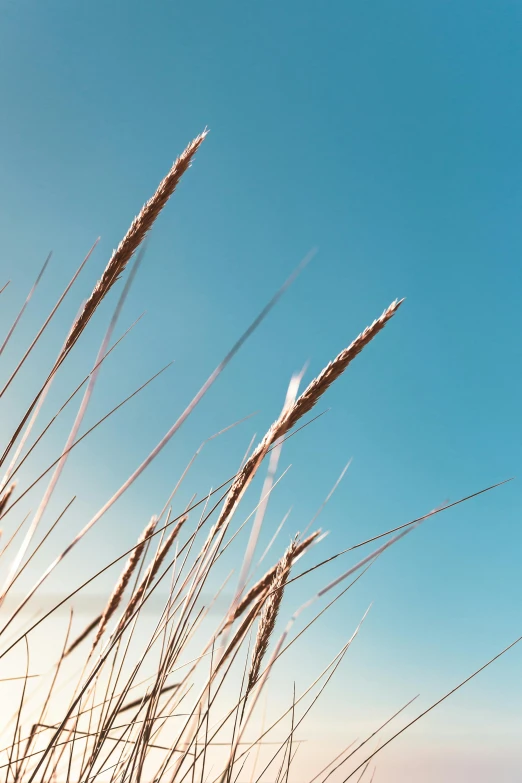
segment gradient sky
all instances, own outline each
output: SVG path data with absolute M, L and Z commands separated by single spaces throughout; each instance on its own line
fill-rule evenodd
M 522 7 L 516 0 L 401 0 L 218 2 L 0 0 L 0 230 L 0 283 L 13 279 L 1 300 L 0 327 L 6 331 L 49 249 L 55 251 L 51 265 L 5 357 L 4 379 L 98 234 L 102 241 L 2 411 L 2 436 L 29 396 L 128 224 L 189 140 L 207 125 L 212 131 L 155 230 L 119 326 L 119 334 L 142 312 L 148 312 L 103 371 L 86 423 L 92 423 L 170 359 L 174 365 L 77 452 L 60 487 L 55 508 L 78 494 L 63 540 L 78 530 L 149 452 L 230 346 L 311 247 L 320 249 L 313 261 L 211 391 L 194 416 L 117 509 L 100 523 L 54 585 L 54 591 L 133 542 L 151 513 L 158 511 L 194 449 L 210 434 L 256 410 L 256 417 L 207 446 L 179 504 L 233 474 L 254 432 L 261 436 L 281 408 L 290 375 L 310 359 L 307 381 L 396 297 L 407 297 L 401 311 L 323 401 L 330 412 L 284 447 L 280 468 L 293 466 L 271 499 L 263 541 L 269 539 L 289 506 L 294 507 L 278 548 L 311 517 L 351 456 L 354 461 L 320 521 L 330 534 L 321 547 L 325 556 L 498 481 L 517 475 L 521 457 L 521 350 L 520 346 L 522 139 Z M 425 707 L 520 635 L 521 479 L 429 521 L 384 556 L 313 634 L 297 661 L 303 687 L 348 638 L 370 601 L 375 601 L 356 646 L 305 732 L 332 753 L 383 720 L 418 692 Z M 520 651 L 517 647 L 379 758 L 376 783 L 512 781 L 521 764 Z M 49 414 L 92 362 L 112 308 L 106 303 L 49 401 Z M 288 593 L 289 610 L 356 560 L 346 557 Z M 72 419 L 63 418 L 32 465 L 35 470 L 62 446 Z

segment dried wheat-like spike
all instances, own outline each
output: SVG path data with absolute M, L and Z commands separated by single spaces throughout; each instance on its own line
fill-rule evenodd
M 230 656 L 236 647 L 242 640 L 255 618 L 262 609 L 265 599 L 265 595 L 261 595 L 258 601 L 257 601 L 243 620 L 224 652 L 215 670 L 216 673 Z M 266 589 L 265 594 L 268 592 Z
M 207 134 L 206 130 L 194 139 L 174 163 L 170 171 L 160 184 L 155 193 L 144 205 L 139 213 L 134 219 L 128 231 L 113 254 L 101 277 L 74 324 L 63 350 L 62 355 L 68 352 L 85 328 L 97 307 L 124 270 L 133 255 L 145 237 L 176 188 L 182 176 L 190 166 L 193 157 Z
M 145 549 L 148 539 L 153 532 L 157 523 L 157 517 L 153 516 L 138 540 L 137 545 L 131 554 L 125 566 L 103 613 L 95 639 L 93 643 L 93 648 L 96 647 L 107 626 L 108 623 L 116 611 L 120 603 L 126 588 L 138 564 Z
M 83 631 L 66 650 L 64 657 L 68 657 L 89 635 L 98 625 L 101 619 L 102 619 L 102 615 L 98 615 L 94 620 L 89 623 Z
M 168 537 L 161 547 L 154 560 L 150 563 L 140 584 L 130 600 L 128 605 L 120 621 L 116 630 L 116 635 L 121 630 L 140 602 L 148 586 L 152 583 L 171 547 L 179 534 L 181 528 L 187 519 L 188 515 L 181 517 Z
M 262 661 L 267 650 L 270 638 L 276 622 L 283 595 L 285 585 L 287 581 L 295 554 L 296 543 L 292 542 L 278 564 L 270 586 L 270 594 L 263 608 L 259 624 L 248 680 L 247 693 L 252 689 L 258 678 Z
M 87 636 L 99 625 L 98 631 L 92 647 L 96 647 L 110 619 L 117 609 L 120 603 L 124 592 L 137 566 L 145 548 L 148 538 L 152 534 L 157 523 L 157 517 L 153 516 L 148 524 L 142 532 L 139 538 L 136 546 L 133 550 L 110 597 L 104 612 L 96 617 L 73 642 L 68 648 L 65 654 L 67 656 L 82 643 Z
M 230 622 L 234 621 L 243 614 L 248 607 L 258 596 L 267 591 L 271 584 L 280 564 L 276 564 L 250 589 L 236 607 L 234 614 Z M 322 530 L 317 530 L 301 542 L 295 545 L 292 555 L 292 563 L 313 543 L 320 534 Z
M 309 385 L 300 396 L 291 410 L 282 419 L 279 425 L 277 438 L 293 427 L 301 417 L 310 411 L 332 383 L 342 374 L 353 360 L 363 349 L 384 327 L 397 311 L 404 300 L 396 300 L 346 348 L 332 361 L 322 371 Z
M 300 418 L 310 411 L 332 383 L 345 371 L 350 363 L 363 349 L 383 328 L 399 308 L 403 300 L 396 300 L 345 349 L 331 362 L 324 369 L 309 385 L 292 406 L 288 410 L 284 410 L 278 419 L 274 422 L 243 467 L 229 491 L 215 527 L 215 531 L 219 530 L 227 521 L 254 475 L 271 445 L 295 425 Z
M 7 506 L 16 486 L 16 482 L 13 482 L 4 492 L 0 497 L 0 515 L 4 511 Z

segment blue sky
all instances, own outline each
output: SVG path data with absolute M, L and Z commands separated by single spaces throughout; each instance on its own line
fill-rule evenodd
M 158 509 L 200 440 L 252 411 L 258 414 L 206 449 L 182 499 L 203 492 L 233 473 L 255 431 L 260 437 L 280 409 L 290 376 L 310 359 L 307 381 L 396 297 L 407 297 L 399 314 L 324 399 L 329 413 L 284 448 L 281 466 L 293 465 L 272 499 L 264 533 L 267 540 L 291 505 L 287 534 L 305 526 L 351 456 L 353 463 L 321 520 L 330 533 L 322 548 L 326 555 L 519 472 L 521 453 L 520 401 L 521 189 L 521 6 L 508 0 L 308 2 L 222 3 L 2 1 L 0 5 L 0 148 L 0 283 L 13 279 L 1 302 L 0 323 L 5 331 L 50 248 L 53 261 L 5 358 L 4 377 L 97 236 L 102 236 L 95 254 L 4 407 L 1 428 L 3 435 L 62 341 L 69 324 L 131 220 L 186 143 L 207 125 L 212 131 L 156 228 L 120 323 L 120 332 L 144 310 L 148 312 L 103 372 L 88 417 L 91 423 L 170 359 L 174 365 L 71 459 L 57 505 L 78 494 L 70 529 L 77 531 L 154 446 L 240 333 L 311 247 L 318 246 L 317 256 L 216 385 L 192 419 L 116 511 L 102 521 L 64 575 L 82 573 L 100 553 L 114 554 L 133 541 L 149 515 Z M 337 650 L 371 600 L 375 602 L 358 645 L 315 729 L 343 743 L 342 726 L 385 717 L 420 690 L 427 705 L 520 634 L 520 484 L 519 480 L 432 520 L 385 555 L 313 639 L 327 647 L 319 662 Z M 455 782 L 468 772 L 476 782 L 512 779 L 520 733 L 520 651 L 515 650 L 378 762 L 382 780 L 414 780 L 426 758 L 436 780 Z M 104 306 L 62 379 L 67 390 L 91 364 L 112 308 Z M 289 594 L 290 607 L 346 567 L 345 559 Z M 71 420 L 64 417 L 33 464 L 34 470 L 64 443 Z M 305 674 L 319 665 L 311 649 L 301 662 Z M 49 413 L 64 394 L 51 393 Z

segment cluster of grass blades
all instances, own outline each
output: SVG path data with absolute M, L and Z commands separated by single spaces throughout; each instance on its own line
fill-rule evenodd
M 0 757 L 3 780 L 17 782 L 75 781 L 217 783 L 272 781 L 290 783 L 293 761 L 301 745 L 300 727 L 345 657 L 360 628 L 360 623 L 328 665 L 302 693 L 295 692 L 286 709 L 267 725 L 259 720 L 259 704 L 275 666 L 293 644 L 301 644 L 308 629 L 357 582 L 378 557 L 428 519 L 493 488 L 489 487 L 349 547 L 296 573 L 296 564 L 321 542 L 321 529 L 297 532 L 274 565 L 254 582 L 256 551 L 268 499 L 275 486 L 279 457 L 283 443 L 317 418 L 314 408 L 327 390 L 398 312 L 402 301 L 395 301 L 327 365 L 299 395 L 302 374 L 292 377 L 281 413 L 229 480 L 175 512 L 176 494 L 186 470 L 159 512 L 146 524 L 135 545 L 95 573 L 34 621 L 22 613 L 54 571 L 154 460 L 187 419 L 255 329 L 259 326 L 309 259 L 305 259 L 230 350 L 157 445 L 111 497 L 57 555 L 14 608 L 6 609 L 14 585 L 54 530 L 70 503 L 37 544 L 37 533 L 71 451 L 156 376 L 146 382 L 78 437 L 101 367 L 132 326 L 114 343 L 111 339 L 141 257 L 142 242 L 189 167 L 207 132 L 192 140 L 135 219 L 73 323 L 47 376 L 37 383 L 31 402 L 0 451 L 0 521 L 6 531 L 0 552 L 0 668 L 15 650 L 20 671 L 0 679 L 18 682 L 19 702 L 2 705 L 3 740 Z M 36 675 L 31 671 L 31 641 L 62 605 L 68 604 L 97 577 L 115 567 L 121 569 L 103 610 L 78 633 L 70 622 L 58 656 L 47 672 Z M 52 383 L 110 290 L 118 283 L 122 290 L 91 372 L 70 393 L 35 439 L 30 437 Z M 349 744 L 331 763 L 310 773 L 309 782 L 373 780 L 378 752 L 514 645 L 519 639 L 437 701 L 384 739 L 384 733 L 415 700 L 410 701 L 367 736 Z M 285 618 L 281 601 L 289 584 L 365 545 L 371 550 Z M 233 597 L 216 623 L 208 613 L 214 602 L 202 603 L 203 594 L 219 597 L 224 586 L 216 583 L 216 564 L 241 530 L 249 531 Z M 63 450 L 36 478 L 24 484 L 24 466 L 29 455 L 39 448 L 61 412 L 79 398 L 78 411 Z M 95 243 L 0 390 L 0 397 L 6 395 L 96 247 Z M 269 464 L 258 505 L 242 524 L 235 525 L 236 511 L 266 457 Z M 168 595 L 147 639 L 137 631 L 143 611 L 162 585 Z M 37 510 L 10 529 L 16 506 L 34 487 L 43 488 Z M 49 257 L 0 346 L 0 356 L 11 339 L 48 264 Z M 306 610 L 311 610 L 306 626 L 292 637 L 295 620 Z M 314 604 L 329 594 L 327 604 L 316 612 Z

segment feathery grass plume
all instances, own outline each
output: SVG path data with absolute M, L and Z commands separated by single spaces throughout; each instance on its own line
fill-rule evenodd
M 294 426 L 300 418 L 308 413 L 333 382 L 342 374 L 353 360 L 384 327 L 397 311 L 404 299 L 395 301 L 369 326 L 345 349 L 332 361 L 322 371 L 309 385 L 305 391 L 301 394 L 296 403 L 280 423 L 280 431 L 278 436 Z
M 295 556 L 296 544 L 294 540 L 290 545 L 277 565 L 275 574 L 270 584 L 271 595 L 263 606 L 253 653 L 246 692 L 249 693 L 254 686 L 259 676 L 262 661 L 267 650 L 271 635 L 274 629 L 282 599 L 285 585 L 289 576 L 292 563 Z
M 275 577 L 279 564 L 276 564 L 255 584 L 252 587 L 238 604 L 230 622 L 232 622 L 240 616 L 256 598 L 269 589 Z M 304 553 L 320 534 L 320 529 L 310 535 L 301 542 L 296 544 L 292 554 L 292 565 L 298 557 Z
M 141 558 L 148 540 L 150 536 L 154 531 L 157 521 L 157 517 L 153 516 L 148 524 L 142 532 L 123 569 L 119 579 L 110 597 L 103 613 L 97 616 L 72 643 L 68 648 L 65 654 L 67 656 L 83 642 L 86 637 L 98 626 L 98 630 L 94 641 L 92 647 L 95 648 L 104 632 L 110 619 L 116 611 L 121 602 L 122 597 L 135 570 Z
M 4 511 L 7 506 L 16 486 L 16 482 L 13 482 L 0 496 L 0 515 Z
M 157 517 L 153 516 L 139 538 L 136 547 L 131 554 L 123 570 L 119 580 L 109 600 L 100 622 L 100 625 L 93 644 L 93 648 L 96 646 L 104 632 L 110 619 L 116 611 L 121 601 L 124 592 L 134 572 L 145 549 L 148 539 L 155 529 L 157 522 Z
M 271 445 L 281 437 L 312 409 L 320 398 L 334 381 L 345 371 L 350 363 L 363 349 L 384 327 L 397 311 L 403 300 L 396 300 L 346 348 L 332 361 L 325 368 L 309 385 L 292 406 L 288 410 L 284 409 L 281 415 L 271 426 L 246 463 L 230 488 L 215 527 L 215 533 L 226 523 L 242 496 Z
M 153 560 L 149 565 L 139 586 L 130 600 L 116 630 L 116 634 L 118 634 L 132 614 L 140 602 L 149 584 L 151 584 L 155 577 L 170 549 L 180 532 L 181 528 L 188 518 L 188 515 L 181 517 Z
M 219 660 L 214 671 L 214 676 L 215 676 L 240 642 L 241 642 L 256 617 L 262 610 L 266 596 L 263 593 L 261 596 L 250 610 L 239 626 L 231 640 L 227 646 L 222 656 Z M 265 594 L 269 591 L 265 590 Z
M 206 130 L 193 140 L 176 160 L 169 172 L 159 185 L 154 195 L 143 206 L 140 212 L 134 219 L 126 234 L 114 252 L 104 271 L 102 276 L 95 286 L 92 293 L 75 322 L 63 350 L 63 356 L 69 351 L 85 328 L 101 301 L 121 275 L 135 252 L 151 228 L 165 205 L 174 192 L 181 178 L 190 166 L 194 155 L 205 138 L 208 132 Z
M 93 621 L 87 625 L 83 631 L 72 643 L 68 648 L 65 653 L 65 657 L 69 656 L 89 635 L 99 624 L 100 620 L 102 619 L 102 615 L 98 615 Z

